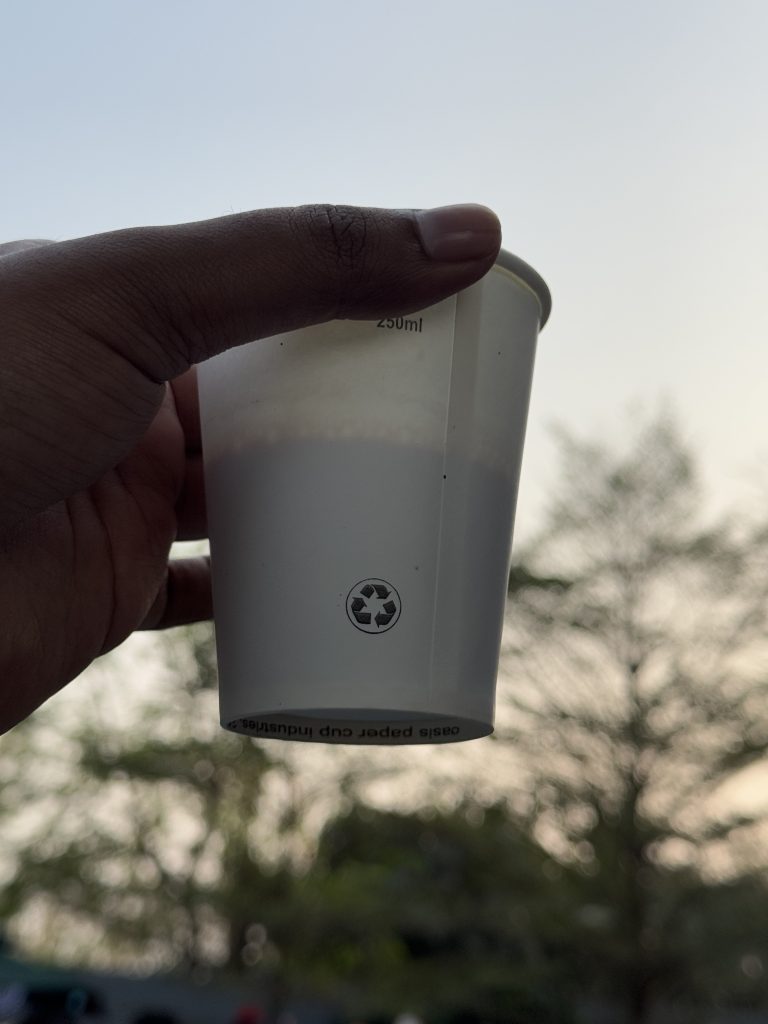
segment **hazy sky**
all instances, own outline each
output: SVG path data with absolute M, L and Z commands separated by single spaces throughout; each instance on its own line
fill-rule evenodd
M 555 312 L 542 336 L 535 378 L 518 525 L 521 536 L 535 527 L 543 489 L 556 472 L 547 428 L 555 420 L 585 432 L 616 432 L 629 402 L 673 400 L 718 494 L 731 496 L 736 477 L 757 471 L 768 449 L 768 144 L 766 128 L 768 5 L 762 0 L 631 2 L 585 0 L 348 2 L 208 0 L 0 0 L 1 237 L 65 238 L 127 225 L 186 221 L 262 206 L 324 201 L 412 207 L 464 201 L 486 202 L 502 217 L 505 246 L 531 262 L 551 284 Z

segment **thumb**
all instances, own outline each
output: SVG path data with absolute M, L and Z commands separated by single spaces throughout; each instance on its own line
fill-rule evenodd
M 109 338 L 109 344 L 154 381 L 169 379 L 227 347 L 335 318 L 368 319 L 388 313 L 403 313 L 426 307 L 471 284 L 490 269 L 498 253 L 501 238 L 498 220 L 490 210 L 477 205 L 461 205 L 426 211 L 400 211 L 342 206 L 313 206 L 262 210 L 173 227 L 129 229 L 63 243 L 36 254 L 40 273 L 45 259 L 65 270 L 66 295 L 55 280 L 47 282 L 47 305 L 62 300 L 69 319 L 83 317 L 89 333 Z M 117 313 L 123 329 L 115 327 Z
M 8 506 L 36 510 L 87 485 L 126 456 L 146 430 L 163 397 L 162 382 L 178 377 L 190 366 L 234 345 L 336 318 L 370 319 L 424 308 L 473 283 L 492 267 L 500 246 L 500 226 L 493 212 L 481 206 L 462 205 L 423 211 L 321 206 L 263 210 L 178 226 L 127 229 L 13 252 L 0 259 L 0 489 Z

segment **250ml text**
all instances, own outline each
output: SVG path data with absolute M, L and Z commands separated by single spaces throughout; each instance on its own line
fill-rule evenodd
M 411 331 L 410 332 L 422 333 L 423 329 L 423 317 L 419 317 L 418 319 L 412 318 L 396 317 L 398 318 L 384 318 L 378 321 L 377 328 Z

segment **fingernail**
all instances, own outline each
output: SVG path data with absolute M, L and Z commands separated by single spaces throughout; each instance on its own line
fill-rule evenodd
M 500 224 L 495 214 L 486 207 L 473 204 L 462 204 L 415 211 L 415 218 L 422 245 L 428 256 L 435 260 L 453 262 L 477 259 L 491 254 L 498 250 L 501 240 Z

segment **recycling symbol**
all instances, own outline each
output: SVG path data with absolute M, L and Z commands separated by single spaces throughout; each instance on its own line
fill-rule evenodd
M 346 604 L 348 617 L 355 627 L 367 633 L 380 633 L 392 628 L 399 619 L 401 608 L 400 596 L 392 585 L 381 579 L 373 578 L 359 582 L 349 591 Z

